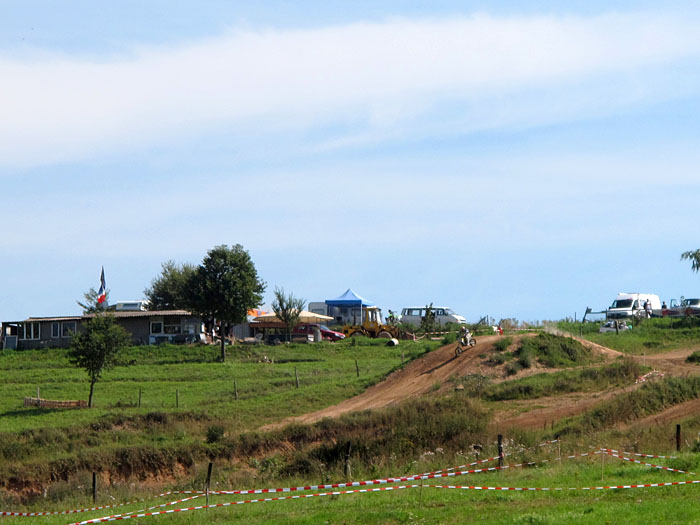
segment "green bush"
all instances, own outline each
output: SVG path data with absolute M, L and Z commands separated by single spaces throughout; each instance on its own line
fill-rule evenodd
M 206 442 L 211 444 L 218 442 L 223 438 L 224 434 L 224 427 L 220 425 L 212 425 L 207 428 L 206 435 Z
M 506 350 L 512 343 L 512 338 L 510 337 L 505 337 L 498 339 L 493 345 L 496 350 L 501 351 L 501 352 Z
M 692 363 L 700 363 L 700 351 L 695 351 L 687 357 L 686 361 Z

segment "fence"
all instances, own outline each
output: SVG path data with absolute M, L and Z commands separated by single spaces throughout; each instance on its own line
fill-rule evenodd
M 48 408 L 87 408 L 87 402 L 83 400 L 60 401 L 56 400 L 48 400 L 40 398 L 24 397 L 24 407 L 33 406 Z

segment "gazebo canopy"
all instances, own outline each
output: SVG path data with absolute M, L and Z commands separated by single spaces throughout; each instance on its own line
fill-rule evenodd
M 335 299 L 330 299 L 325 301 L 325 305 L 338 307 L 345 306 L 357 306 L 366 307 L 375 306 L 376 304 L 363 298 L 357 294 L 350 288 L 343 294 Z

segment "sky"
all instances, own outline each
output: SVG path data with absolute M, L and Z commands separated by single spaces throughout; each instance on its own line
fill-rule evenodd
M 472 322 L 485 315 L 531 321 L 583 316 L 584 308 L 605 309 L 619 292 L 657 293 L 663 300 L 700 296 L 700 278 L 679 255 L 699 247 L 696 215 L 700 194 L 700 6 L 696 2 L 592 1 L 550 2 L 353 1 L 76 1 L 0 0 L 0 321 L 81 313 L 76 301 L 91 287 L 97 288 L 102 265 L 112 301 L 139 299 L 166 260 L 199 264 L 213 246 L 241 244 L 248 251 L 267 286 L 266 303 L 276 286 L 312 302 L 340 296 L 348 287 L 387 310 L 429 304 L 449 306 Z

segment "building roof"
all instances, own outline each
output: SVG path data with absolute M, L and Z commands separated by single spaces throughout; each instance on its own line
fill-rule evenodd
M 156 311 L 112 311 L 106 312 L 117 318 L 160 317 L 169 316 L 192 316 L 193 314 L 186 310 L 158 310 Z M 84 314 L 86 315 L 53 317 L 31 317 L 23 321 L 17 321 L 20 322 L 50 322 L 73 321 L 78 321 L 84 319 L 89 319 L 94 317 L 98 314 Z

